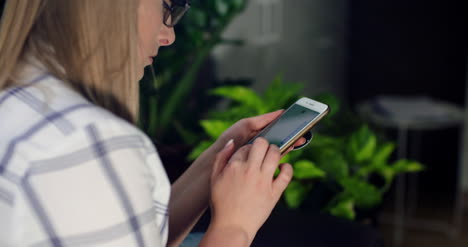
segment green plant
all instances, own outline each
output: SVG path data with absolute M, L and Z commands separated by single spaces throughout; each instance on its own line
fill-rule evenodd
M 330 94 L 323 94 L 315 98 L 331 106 L 332 111 L 319 125 L 321 129 L 314 130 L 314 137 L 309 147 L 290 153 L 282 159 L 282 162 L 292 163 L 294 170 L 294 177 L 284 194 L 284 200 L 290 208 L 298 208 L 313 189 L 317 180 L 327 185 L 333 193 L 333 197 L 323 209 L 335 216 L 351 219 L 356 218 L 355 209 L 368 209 L 376 206 L 382 201 L 382 196 L 389 188 L 395 176 L 401 173 L 422 171 L 423 167 L 419 162 L 408 160 L 400 160 L 390 163 L 391 155 L 395 149 L 395 145 L 391 142 L 385 141 L 360 120 L 343 110 L 338 99 Z M 299 98 L 301 84 L 289 83 L 283 83 L 281 77 L 277 77 L 261 96 L 245 86 L 227 86 L 214 89 L 211 93 L 231 100 L 231 105 L 227 110 L 211 112 L 209 119 L 203 120 L 200 123 L 208 137 L 205 141 L 201 142 L 191 153 L 190 158 L 195 158 L 205 149 L 214 142 L 220 134 L 237 120 L 244 117 L 261 114 L 286 107 Z M 376 184 L 372 183 L 370 178 L 376 175 L 384 182 Z
M 200 119 L 199 115 L 206 111 L 206 99 L 202 100 L 200 96 L 204 97 L 204 91 L 216 85 L 211 77 L 204 85 L 195 85 L 200 71 L 205 64 L 214 47 L 223 44 L 241 45 L 243 41 L 235 40 L 224 40 L 221 35 L 229 23 L 240 13 L 244 10 L 248 0 L 205 0 L 203 1 L 192 1 L 191 9 L 176 27 L 177 40 L 169 49 L 162 48 L 151 69 L 147 69 L 145 76 L 141 81 L 141 103 L 140 101 L 141 111 L 139 122 L 140 127 L 151 137 L 161 142 L 170 143 L 178 142 L 186 136 L 193 135 L 193 128 L 196 124 L 193 119 Z M 175 137 L 173 133 L 179 133 L 179 138 Z M 186 141 L 195 138 L 185 137 Z M 202 88 L 197 90 L 197 86 Z
M 210 95 L 214 95 L 228 98 L 237 103 L 233 105 L 229 109 L 220 111 L 212 111 L 208 114 L 210 117 L 209 119 L 201 120 L 200 123 L 204 131 L 209 137 L 205 140 L 201 141 L 193 150 L 189 156 L 189 159 L 194 159 L 198 156 L 217 139 L 220 134 L 241 118 L 248 116 L 258 115 L 276 110 L 282 107 L 290 104 L 295 101 L 299 92 L 303 87 L 298 84 L 292 84 L 286 85 L 282 83 L 281 77 L 277 77 L 261 97 L 249 88 L 244 86 L 225 86 L 216 88 L 210 91 Z M 278 92 L 282 92 L 280 95 Z

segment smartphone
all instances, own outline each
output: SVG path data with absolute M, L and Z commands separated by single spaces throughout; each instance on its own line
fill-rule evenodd
M 293 104 L 276 119 L 266 127 L 258 134 L 247 143 L 250 144 L 258 137 L 262 137 L 268 140 L 270 144 L 274 144 L 277 145 L 282 153 L 286 151 L 300 138 L 325 116 L 329 113 L 329 106 L 325 104 L 306 97 L 303 97 Z

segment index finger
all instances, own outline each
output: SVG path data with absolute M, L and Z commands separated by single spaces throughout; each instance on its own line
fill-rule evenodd
M 253 145 L 249 144 L 241 147 L 232 155 L 228 162 L 229 163 L 236 161 L 245 162 L 248 158 L 249 153 L 252 146 Z
M 250 164 L 250 166 L 255 166 L 255 165 L 260 169 L 264 160 L 266 152 L 267 153 L 269 146 L 269 144 L 267 140 L 261 137 L 260 137 L 255 140 L 249 153 L 248 160 Z

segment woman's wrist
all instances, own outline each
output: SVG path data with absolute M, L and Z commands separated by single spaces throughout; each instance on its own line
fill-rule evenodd
M 205 174 L 205 172 L 211 175 L 212 168 L 218 152 L 222 149 L 222 145 L 219 145 L 219 140 L 214 143 L 207 149 L 195 160 L 191 166 L 198 167 L 200 167 Z
M 209 227 L 200 245 L 204 247 L 211 246 L 223 246 L 228 247 L 233 246 L 234 247 L 250 246 L 256 233 L 250 233 L 245 229 L 241 227 L 233 225 L 225 225 L 217 224 L 212 222 Z
M 185 237 L 185 234 L 188 233 L 208 207 L 209 205 L 211 175 L 214 161 L 216 156 L 215 150 L 212 145 L 211 147 L 204 151 L 180 177 L 172 184 L 170 210 L 170 226 L 169 237 L 176 242 L 181 238 Z

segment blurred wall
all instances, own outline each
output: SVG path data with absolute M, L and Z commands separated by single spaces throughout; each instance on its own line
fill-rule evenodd
M 364 4 L 372 5 L 372 1 L 363 1 L 353 2 L 354 6 L 352 10 L 348 1 L 340 0 L 283 0 L 283 27 L 280 41 L 265 45 L 261 45 L 250 42 L 241 47 L 221 46 L 214 51 L 217 67 L 217 75 L 221 78 L 233 78 L 248 77 L 255 81 L 253 88 L 261 92 L 275 76 L 281 73 L 286 81 L 303 82 L 305 86 L 305 94 L 312 96 L 325 91 L 332 92 L 343 98 L 353 100 L 347 85 L 353 85 L 357 82 L 349 82 L 348 54 L 353 54 L 349 50 L 350 45 L 349 14 Z M 390 20 L 386 22 L 388 26 L 376 26 L 375 30 L 384 30 L 386 42 L 389 43 L 387 56 L 382 56 L 381 51 L 376 54 L 385 58 L 394 56 L 395 43 L 407 48 L 408 54 L 418 52 L 413 56 L 425 61 L 431 61 L 425 58 L 433 54 L 427 50 L 434 52 L 434 44 L 444 43 L 439 41 L 455 35 L 454 30 L 465 22 L 460 21 L 458 25 L 442 26 L 449 25 L 447 20 L 437 24 L 438 21 L 444 20 L 443 15 L 456 19 L 461 16 L 450 12 L 458 7 L 448 7 L 432 15 L 419 14 L 420 19 L 412 20 L 418 8 L 435 11 L 439 8 L 415 3 L 409 5 L 404 1 L 392 4 L 373 3 L 379 6 L 375 8 L 384 10 L 373 12 L 373 16 L 378 19 L 390 17 L 403 28 L 411 22 L 413 26 L 401 29 L 392 28 Z M 254 2 L 259 0 L 251 0 L 250 6 L 227 29 L 224 36 L 229 39 L 243 39 L 249 41 L 255 40 L 259 12 Z M 440 93 L 440 82 L 428 86 L 427 79 L 411 80 L 413 84 L 418 81 L 423 85 L 415 85 L 414 90 L 405 86 L 409 83 L 403 79 L 403 85 L 396 85 L 394 78 L 399 73 L 393 73 L 388 80 L 399 90 L 416 91 L 431 90 Z M 462 182 L 465 191 L 468 191 L 468 130 L 468 113 L 466 113 L 465 134 L 461 148 L 460 159 L 464 167 L 464 178 Z M 468 81 L 466 85 L 456 87 L 442 96 L 456 102 L 463 101 L 459 96 L 460 89 L 467 87 L 467 92 L 464 98 L 468 100 Z M 425 62 L 418 65 L 422 73 L 412 73 L 433 79 L 434 70 Z M 364 77 L 369 77 L 369 72 L 379 77 L 381 83 L 382 74 L 389 76 L 389 74 L 371 69 L 375 60 L 366 66 Z M 410 63 L 409 56 L 402 60 L 394 59 L 381 60 L 402 67 Z M 453 63 L 444 61 L 454 61 L 448 52 L 442 52 L 439 57 L 447 56 L 447 59 L 438 60 L 448 68 L 453 68 Z M 377 90 L 366 90 L 361 93 L 373 93 L 381 89 L 382 83 L 366 85 L 366 88 L 374 86 Z M 371 33 L 369 44 L 376 43 L 376 36 Z M 356 52 L 375 53 L 367 45 L 365 50 Z M 373 21 L 365 20 L 367 26 L 373 26 Z M 431 33 L 435 29 L 440 31 L 437 35 Z M 445 77 L 440 80 L 446 82 L 450 78 Z M 393 92 L 391 88 L 385 88 L 386 92 Z M 433 36 L 432 43 L 426 41 Z M 388 13 L 388 17 L 381 13 Z M 407 15 L 406 19 L 401 17 Z
M 462 164 L 463 179 L 462 184 L 463 190 L 465 193 L 468 192 L 468 110 L 466 109 L 468 106 L 468 64 L 467 62 L 466 73 L 465 94 L 465 113 L 463 135 L 463 139 L 461 145 L 461 153 L 460 157 Z
M 321 92 L 332 92 L 340 96 L 344 96 L 344 91 L 346 43 L 346 29 L 347 1 L 341 0 L 282 0 L 283 10 L 282 32 L 280 40 L 266 45 L 257 44 L 249 41 L 255 40 L 256 31 L 260 23 L 260 12 L 258 6 L 255 2 L 261 0 L 250 0 L 250 4 L 244 13 L 235 20 L 225 33 L 225 38 L 247 40 L 247 44 L 241 47 L 221 46 L 215 50 L 215 59 L 217 63 L 217 71 L 220 78 L 232 78 L 247 77 L 255 80 L 253 88 L 261 92 L 275 76 L 281 73 L 285 81 L 292 82 L 301 82 L 305 84 L 305 95 L 313 96 Z

